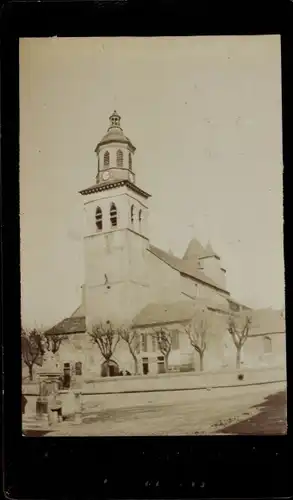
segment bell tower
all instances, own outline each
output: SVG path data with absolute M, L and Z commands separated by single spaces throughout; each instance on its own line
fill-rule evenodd
M 148 301 L 147 249 L 149 245 L 148 232 L 148 200 L 150 195 L 136 185 L 133 167 L 133 159 L 135 148 L 130 140 L 125 136 L 120 124 L 121 118 L 115 110 L 110 117 L 110 124 L 106 134 L 98 144 L 95 150 L 98 161 L 98 168 L 95 184 L 79 192 L 84 196 L 85 229 L 84 240 L 85 277 L 84 292 L 84 304 L 88 328 L 95 323 L 108 320 L 124 324 L 130 322 L 139 311 Z

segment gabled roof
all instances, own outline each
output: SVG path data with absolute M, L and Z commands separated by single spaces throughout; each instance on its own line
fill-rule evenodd
M 173 256 L 166 252 L 150 244 L 149 251 L 156 256 L 161 260 L 174 269 L 180 272 L 181 274 L 186 275 L 197 280 L 206 284 L 218 290 L 228 293 L 225 289 L 221 287 L 208 277 L 200 270 L 195 268 L 193 260 L 181 259 L 177 257 Z
M 188 300 L 169 303 L 162 304 L 158 303 L 150 303 L 140 311 L 133 321 L 133 327 L 146 326 L 150 326 L 158 324 L 178 323 L 191 320 L 191 319 L 195 314 L 199 307 L 205 307 L 226 313 L 229 309 L 222 305 L 218 304 L 214 301 L 210 301 L 205 299 L 197 299 L 195 300 Z

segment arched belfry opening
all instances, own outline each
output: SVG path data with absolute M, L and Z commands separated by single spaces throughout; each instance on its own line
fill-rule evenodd
M 106 151 L 104 154 L 104 165 L 105 169 L 107 167 L 109 167 L 110 161 L 110 155 L 109 151 Z
M 117 210 L 116 206 L 114 202 L 112 202 L 110 208 L 110 219 L 111 227 L 116 227 L 117 225 Z
M 98 206 L 96 209 L 96 216 L 95 214 L 96 222 L 96 227 L 98 231 L 101 231 L 103 228 L 103 218 L 102 209 Z
M 129 152 L 128 157 L 128 164 L 129 170 L 133 171 L 132 170 L 132 156 L 131 152 Z
M 123 168 L 123 151 L 120 149 L 118 149 L 116 155 L 116 163 L 118 168 Z

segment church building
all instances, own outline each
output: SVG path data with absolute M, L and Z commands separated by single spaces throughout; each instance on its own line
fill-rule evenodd
M 48 335 L 66 335 L 58 353 L 61 362 L 69 364 L 82 374 L 102 374 L 104 360 L 97 345 L 93 344 L 88 333 L 95 325 L 110 322 L 117 325 L 126 325 L 138 331 L 141 339 L 139 350 L 140 373 L 150 374 L 164 371 L 162 357 L 152 333 L 155 327 L 162 326 L 170 328 L 173 333 L 169 364 L 170 370 L 198 370 L 197 354 L 180 327 L 190 323 L 199 306 L 207 308 L 220 320 L 221 326 L 231 310 L 236 311 L 249 309 L 232 298 L 226 287 L 226 271 L 221 264 L 221 260 L 210 244 L 205 247 L 195 239 L 191 240 L 182 258 L 155 246 L 149 241 L 149 202 L 151 195 L 142 188 L 136 178 L 135 159 L 136 148 L 121 128 L 121 118 L 115 110 L 111 116 L 107 132 L 97 145 L 95 151 L 97 158 L 97 175 L 94 183 L 80 191 L 84 201 L 84 253 L 85 273 L 80 307 L 48 332 Z M 225 328 L 216 328 L 211 336 L 205 357 L 205 369 L 215 369 L 235 364 L 235 348 Z M 113 374 L 122 369 L 133 373 L 133 359 L 126 344 L 121 339 L 113 355 Z M 275 333 L 284 338 L 284 322 L 277 311 L 280 322 Z M 262 354 L 262 347 L 252 349 L 259 359 Z

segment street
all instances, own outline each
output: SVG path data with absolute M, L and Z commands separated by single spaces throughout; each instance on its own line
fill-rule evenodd
M 25 435 L 36 435 L 42 433 L 48 436 L 94 436 L 153 435 L 189 435 L 212 434 L 281 434 L 286 433 L 286 392 L 284 383 L 277 383 L 256 386 L 206 390 L 208 391 L 182 391 L 165 393 L 160 404 L 159 394 L 149 395 L 147 404 L 142 404 L 120 407 L 98 408 L 93 401 L 87 403 L 84 408 L 82 424 L 76 425 L 65 422 L 59 425 L 53 430 L 24 430 Z

